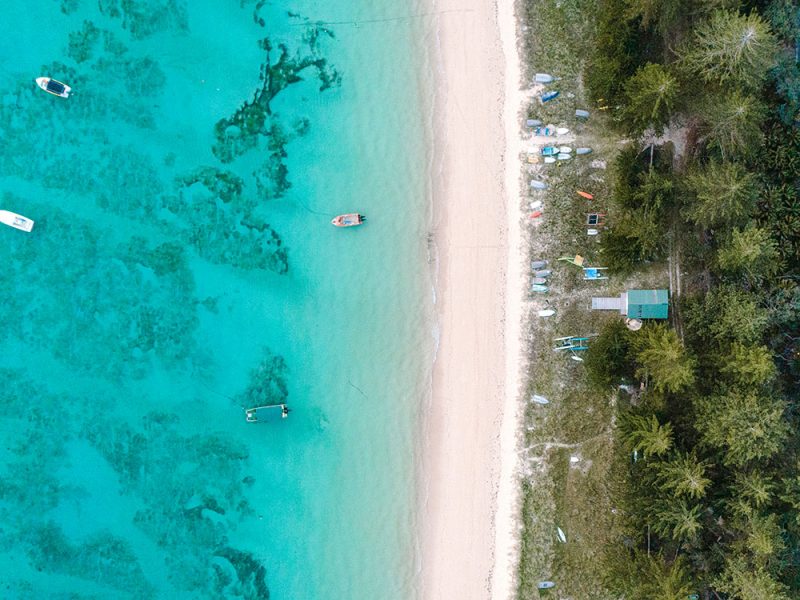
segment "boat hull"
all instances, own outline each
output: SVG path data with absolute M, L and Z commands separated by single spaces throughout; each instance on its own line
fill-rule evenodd
M 63 83 L 48 77 L 40 77 L 36 79 L 37 85 L 44 91 L 50 94 L 64 98 L 68 97 L 71 91 L 71 87 Z
M 351 213 L 347 214 L 339 215 L 333 218 L 331 222 L 335 227 L 351 227 L 358 226 L 364 223 L 365 217 L 357 213 Z
M 0 223 L 7 225 L 25 232 L 31 232 L 34 225 L 34 221 L 23 216 L 6 210 L 0 210 Z

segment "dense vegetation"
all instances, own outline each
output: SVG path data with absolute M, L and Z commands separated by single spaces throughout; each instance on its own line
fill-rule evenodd
M 600 392 L 627 384 L 617 404 L 612 492 L 620 534 L 604 551 L 607 591 L 630 600 L 705 598 L 752 600 L 800 598 L 800 212 L 800 77 L 796 55 L 800 37 L 800 11 L 793 0 L 738 2 L 734 0 L 600 0 L 594 50 L 583 77 L 591 98 L 607 110 L 620 133 L 635 142 L 620 153 L 614 165 L 613 204 L 601 243 L 605 264 L 626 276 L 650 262 L 673 257 L 688 276 L 667 325 L 649 323 L 639 332 L 628 331 L 621 322 L 610 321 L 587 353 L 588 382 Z

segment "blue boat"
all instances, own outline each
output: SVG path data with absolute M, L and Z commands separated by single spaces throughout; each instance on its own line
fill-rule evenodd
M 561 92 L 555 91 L 550 91 L 541 95 L 540 98 L 541 103 L 545 103 L 554 99 L 558 97 L 560 93 Z

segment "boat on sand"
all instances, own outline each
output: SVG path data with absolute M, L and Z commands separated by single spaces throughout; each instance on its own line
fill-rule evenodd
M 59 96 L 64 98 L 68 97 L 71 91 L 71 87 L 54 79 L 47 77 L 40 77 L 36 79 L 37 85 L 43 90 L 53 95 Z
M 351 227 L 361 225 L 366 221 L 366 217 L 357 213 L 349 213 L 347 214 L 339 215 L 333 218 L 331 222 L 335 227 Z
M 0 222 L 7 225 L 26 232 L 30 232 L 34 225 L 34 221 L 18 214 L 5 210 L 0 210 Z

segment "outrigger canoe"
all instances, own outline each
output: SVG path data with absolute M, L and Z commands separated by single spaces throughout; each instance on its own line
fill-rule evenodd
M 347 214 L 339 215 L 333 218 L 331 222 L 335 227 L 351 227 L 361 225 L 366 221 L 366 217 L 357 213 L 351 213 Z
M 37 85 L 43 90 L 49 93 L 66 99 L 71 91 L 71 87 L 54 79 L 47 77 L 36 78 Z

